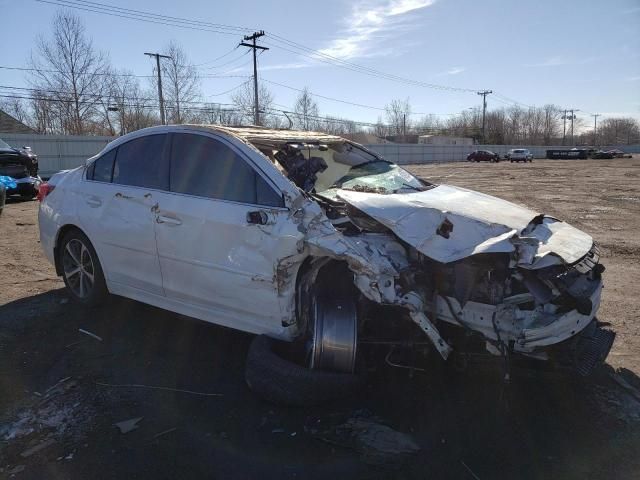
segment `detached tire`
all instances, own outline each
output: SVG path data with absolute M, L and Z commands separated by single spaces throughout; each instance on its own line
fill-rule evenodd
M 355 395 L 361 383 L 361 379 L 356 374 L 340 373 L 309 369 L 280 357 L 275 351 L 276 341 L 265 335 L 255 336 L 250 346 L 246 363 L 245 378 L 249 388 L 264 399 L 276 404 L 290 406 L 311 406 Z

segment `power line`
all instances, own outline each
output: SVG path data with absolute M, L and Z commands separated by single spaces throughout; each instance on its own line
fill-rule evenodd
M 101 76 L 124 77 L 147 78 L 156 78 L 156 75 L 143 75 L 126 73 L 110 72 L 74 72 L 75 75 L 82 76 Z M 20 71 L 29 71 L 43 73 L 48 73 L 71 74 L 72 72 L 60 70 L 42 68 L 6 66 L 0 66 L 0 69 Z M 226 75 L 234 69 L 227 72 L 223 72 L 218 74 L 197 75 L 200 78 L 246 78 L 249 76 L 243 75 Z M 237 67 L 236 69 L 246 64 L 246 63 Z M 185 77 L 177 77 L 181 79 Z
M 141 11 L 142 17 L 127 13 L 122 11 L 121 7 L 112 7 L 108 5 L 100 4 L 95 5 L 102 5 L 101 7 L 83 4 L 76 0 L 35 0 L 36 2 L 43 3 L 70 8 L 117 17 L 141 21 L 168 26 L 176 26 L 187 29 L 229 35 L 236 35 L 240 32 L 248 30 L 237 27 L 232 27 L 238 31 L 232 32 L 220 29 L 199 27 L 189 25 L 199 23 L 197 22 L 188 20 L 182 23 L 174 21 L 162 21 L 158 17 L 172 18 L 164 16 L 157 16 L 158 19 L 152 19 L 156 15 Z M 104 8 L 119 9 L 121 13 L 114 13 L 119 10 L 108 11 Z
M 160 15 L 142 11 L 111 6 L 103 3 L 80 0 L 34 0 L 43 3 L 50 3 L 107 15 L 117 16 L 129 19 L 185 28 L 207 31 L 214 33 L 233 34 L 228 31 L 222 31 L 221 29 L 238 31 L 247 31 L 247 28 L 199 21 L 165 15 Z M 338 58 L 321 51 L 312 49 L 301 44 L 272 33 L 270 33 L 274 41 L 281 44 L 277 46 L 267 42 L 264 43 L 278 48 L 325 63 L 359 73 L 411 85 L 446 91 L 469 93 L 475 93 L 475 89 L 455 87 L 424 82 L 387 73 Z
M 324 99 L 341 103 L 359 107 L 364 108 L 380 111 L 386 111 L 385 107 L 379 107 L 358 103 L 336 98 L 323 95 L 313 92 L 307 92 L 313 96 Z M 285 84 L 262 78 L 262 81 L 272 84 L 280 86 L 291 90 L 299 92 L 304 92 L 304 90 L 290 86 Z M 451 116 L 458 115 L 455 113 L 433 113 L 417 112 L 413 112 L 409 115 L 428 115 L 447 116 Z

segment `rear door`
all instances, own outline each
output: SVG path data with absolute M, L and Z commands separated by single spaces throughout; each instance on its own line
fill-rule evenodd
M 114 293 L 129 295 L 139 291 L 163 296 L 162 281 L 155 239 L 153 207 L 157 193 L 168 186 L 168 155 L 166 142 L 169 138 L 165 133 L 136 138 L 105 153 L 87 168 L 86 179 L 82 184 L 78 206 L 79 217 L 100 258 L 105 274 Z
M 156 215 L 156 237 L 165 293 L 167 298 L 197 308 L 197 316 L 214 322 L 255 333 L 274 332 L 282 329 L 282 317 L 278 294 L 278 264 L 283 258 L 297 254 L 297 242 L 303 237 L 290 218 L 281 193 L 257 165 L 230 141 L 223 137 L 205 133 L 173 133 L 171 141 L 170 192 L 159 197 Z

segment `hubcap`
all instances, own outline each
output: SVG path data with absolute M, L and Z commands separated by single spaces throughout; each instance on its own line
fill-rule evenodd
M 89 250 L 80 239 L 72 239 L 66 245 L 64 250 L 62 259 L 64 275 L 69 287 L 76 296 L 80 298 L 86 298 L 91 294 L 94 284 L 94 263 Z

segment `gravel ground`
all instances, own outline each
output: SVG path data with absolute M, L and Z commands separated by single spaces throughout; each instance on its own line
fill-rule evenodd
M 361 397 L 346 402 L 308 409 L 282 409 L 259 400 L 246 388 L 243 376 L 244 358 L 252 337 L 116 297 L 102 309 L 84 309 L 69 301 L 52 267 L 44 259 L 38 242 L 36 202 L 9 203 L 0 219 L 0 478 L 279 478 L 554 478 L 636 478 L 640 467 L 640 396 L 638 392 L 640 365 L 640 341 L 637 319 L 640 302 L 640 158 L 596 161 L 536 161 L 532 164 L 450 164 L 408 167 L 413 172 L 433 181 L 472 188 L 526 205 L 564 219 L 593 235 L 603 248 L 606 286 L 600 318 L 611 323 L 618 335 L 608 362 L 588 383 L 579 383 L 557 373 L 514 372 L 512 384 L 502 385 L 500 365 L 473 366 L 463 374 L 444 367 L 434 360 L 429 371 L 410 378 L 405 371 L 383 367 L 371 373 Z M 379 457 L 353 435 L 345 440 L 326 433 L 337 425 L 363 424 L 363 418 L 410 435 L 420 451 L 414 455 Z M 137 429 L 122 434 L 113 423 L 142 417 Z M 115 385 L 140 385 L 176 388 L 207 395 Z M 77 332 L 80 327 L 100 336 L 100 341 Z

